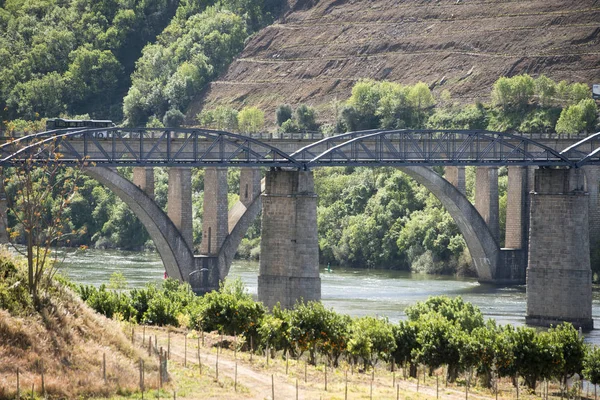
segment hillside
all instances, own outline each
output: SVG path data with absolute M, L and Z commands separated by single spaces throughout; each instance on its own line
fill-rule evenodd
M 44 285 L 44 289 L 41 293 L 41 305 L 35 309 L 27 289 L 26 267 L 7 252 L 4 247 L 0 247 L 0 399 L 14 399 L 17 391 L 17 370 L 22 398 L 33 398 L 31 387 L 41 398 L 42 384 L 49 398 L 72 399 L 126 393 L 136 390 L 139 375 L 137 362 L 141 357 L 146 359 L 144 352 L 133 346 L 118 323 L 97 314 L 86 305 L 75 293 L 56 281 Z M 152 386 L 156 385 L 157 368 L 155 363 L 148 362 L 147 374 Z M 106 382 L 103 378 L 103 364 L 104 356 L 106 361 Z
M 257 105 L 265 111 L 273 124 L 275 107 L 283 103 L 296 104 L 307 103 L 316 107 L 322 120 L 333 121 L 336 111 L 335 101 L 348 99 L 353 83 L 362 78 L 384 79 L 410 84 L 421 80 L 431 85 L 437 93 L 444 89 L 450 90 L 454 99 L 464 103 L 488 99 L 492 84 L 499 76 L 526 73 L 534 75 L 545 74 L 553 79 L 591 83 L 599 78 L 600 66 L 600 0 L 584 0 L 576 2 L 562 0 L 440 0 L 434 1 L 360 0 L 290 0 L 287 10 L 277 22 L 261 30 L 250 39 L 238 59 L 192 103 L 187 113 L 187 123 L 193 123 L 194 116 L 202 109 L 226 103 L 240 109 L 242 105 Z

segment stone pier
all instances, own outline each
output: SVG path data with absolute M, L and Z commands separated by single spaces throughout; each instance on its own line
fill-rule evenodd
M 205 169 L 204 184 L 203 212 L 202 231 L 202 240 L 200 248 L 200 254 L 207 255 L 217 256 L 229 232 L 228 217 L 228 193 L 227 168 L 218 168 L 212 167 Z
M 315 193 L 313 176 L 313 172 L 270 170 L 266 176 L 266 189 L 262 199 L 263 207 L 260 270 L 258 280 L 258 299 L 271 308 L 278 302 L 285 308 L 291 308 L 297 300 L 318 301 L 321 297 L 321 283 L 319 275 L 316 211 L 317 197 Z
M 527 276 L 527 311 L 526 320 L 528 324 L 545 326 L 556 325 L 564 321 L 587 330 L 593 328 L 592 311 L 592 297 L 588 218 L 589 196 L 584 190 L 583 173 L 581 169 L 555 169 L 543 168 L 535 171 L 535 191 L 531 193 L 530 228 Z
M 0 244 L 9 244 L 9 238 L 7 229 L 8 227 L 7 215 L 8 209 L 8 205 L 6 197 L 2 187 L 2 191 L 0 193 Z
M 499 207 L 498 184 L 498 167 L 477 167 L 476 172 L 476 180 L 475 207 L 484 219 L 497 243 L 499 241 Z
M 526 238 L 528 233 L 527 226 L 527 211 L 528 207 L 526 194 L 527 190 L 527 167 L 508 167 L 508 180 L 507 193 L 506 216 L 505 239 L 505 248 L 516 249 L 522 249 L 526 248 Z
M 466 194 L 466 182 L 465 167 L 461 166 L 449 166 L 445 168 L 445 178 L 463 194 Z
M 167 202 L 168 216 L 178 229 L 186 242 L 190 250 L 193 250 L 192 204 L 191 191 L 191 168 L 171 167 L 168 172 L 168 197 Z
M 142 190 L 152 199 L 154 199 L 155 195 L 154 171 L 152 167 L 133 167 L 133 182 L 136 186 Z

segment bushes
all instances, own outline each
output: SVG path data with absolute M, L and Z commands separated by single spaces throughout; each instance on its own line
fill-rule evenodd
M 326 308 L 319 302 L 297 303 L 292 310 L 284 310 L 277 306 L 269 314 L 263 304 L 253 301 L 239 280 L 224 283 L 219 290 L 200 297 L 193 295 L 188 284 L 181 284 L 169 278 L 160 287 L 152 286 L 121 294 L 102 286 L 98 289 L 87 286 L 79 286 L 78 291 L 82 298 L 96 310 L 108 316 L 160 325 L 177 325 L 186 324 L 188 328 L 200 329 L 244 336 L 247 344 L 251 337 L 256 347 L 266 350 L 287 352 L 293 357 L 299 357 L 308 352 L 308 362 L 316 365 L 318 356 L 325 358 L 330 365 L 337 366 L 341 358 L 363 364 L 364 368 L 374 367 L 379 360 L 409 367 L 411 376 L 415 376 L 417 364 L 423 364 L 431 372 L 446 364 L 449 382 L 455 381 L 461 372 L 476 371 L 483 385 L 490 388 L 493 371 L 499 377 L 522 377 L 531 389 L 542 379 L 556 379 L 562 382 L 576 373 L 582 374 L 593 383 L 600 383 L 600 348 L 587 349 L 582 338 L 570 324 L 564 324 L 545 332 L 538 333 L 532 328 L 507 326 L 499 327 L 491 320 L 485 324 L 480 310 L 460 298 L 434 297 L 406 309 L 409 320 L 393 324 L 387 320 L 370 317 L 351 318 Z M 0 274 L 12 269 L 0 267 Z

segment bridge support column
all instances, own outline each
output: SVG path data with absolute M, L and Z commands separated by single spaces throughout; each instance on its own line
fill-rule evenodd
M 2 187 L 0 194 L 0 244 L 9 244 L 9 239 L 7 230 L 8 226 L 7 218 L 8 206 L 6 196 Z
M 527 167 L 508 167 L 508 178 L 507 197 L 506 216 L 505 239 L 505 247 L 512 249 L 523 249 L 525 246 L 527 231 L 527 200 L 526 196 L 527 188 Z
M 476 172 L 476 183 L 475 206 L 487 224 L 495 240 L 499 243 L 499 208 L 498 185 L 498 167 L 477 167 Z
M 155 187 L 154 182 L 154 171 L 152 167 L 133 167 L 133 182 L 136 186 L 142 190 L 152 199 L 154 199 L 155 195 L 154 191 Z
M 592 263 L 600 264 L 600 191 L 600 166 L 585 166 L 581 168 L 584 170 L 586 178 L 586 190 L 589 194 L 589 215 L 590 237 L 590 245 L 592 249 Z
M 190 168 L 171 167 L 168 172 L 168 197 L 167 201 L 168 215 L 180 232 L 189 248 L 193 253 L 192 201 L 191 170 Z
M 240 194 L 239 192 L 240 201 L 243 205 L 247 207 L 253 202 L 255 198 L 259 196 L 261 192 L 261 173 L 260 169 L 254 168 L 241 168 L 240 173 Z
M 204 185 L 203 214 L 202 231 L 203 235 L 199 253 L 206 255 L 217 255 L 221 248 L 229 232 L 228 219 L 228 197 L 227 168 L 212 168 L 205 168 Z
M 445 168 L 445 178 L 453 185 L 463 194 L 466 194 L 466 182 L 465 167 L 461 166 L 450 166 Z
M 270 170 L 266 176 L 266 189 L 262 199 L 263 206 L 260 268 L 258 280 L 258 299 L 271 308 L 278 302 L 285 308 L 291 308 L 297 300 L 312 301 L 319 301 L 321 297 L 321 283 L 319 275 L 316 211 L 317 197 L 314 190 L 313 172 Z
M 571 322 L 574 326 L 589 329 L 593 329 L 592 310 L 592 275 L 590 265 L 588 216 L 589 196 L 583 191 L 583 172 L 578 169 L 549 169 L 545 168 L 535 171 L 535 190 L 531 195 L 530 230 L 527 278 L 527 323 L 542 326 L 556 325 L 564 321 Z

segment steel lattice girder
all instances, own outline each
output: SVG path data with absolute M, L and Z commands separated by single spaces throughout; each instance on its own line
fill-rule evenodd
M 454 165 L 492 166 L 509 165 L 566 166 L 573 167 L 600 162 L 600 134 L 593 135 L 560 152 L 527 137 L 499 132 L 456 130 L 403 130 L 387 131 L 375 130 L 347 133 L 312 142 L 321 137 L 313 134 L 303 134 L 290 140 L 308 140 L 312 143 L 289 155 L 275 146 L 261 140 L 278 141 L 270 134 L 259 134 L 258 138 L 226 132 L 200 129 L 97 128 L 93 129 L 73 129 L 44 132 L 9 141 L 0 146 L 0 165 L 14 165 L 29 159 L 44 161 L 59 153 L 61 163 L 76 163 L 84 161 L 106 166 L 224 166 L 287 167 L 305 169 L 321 166 L 419 166 Z

